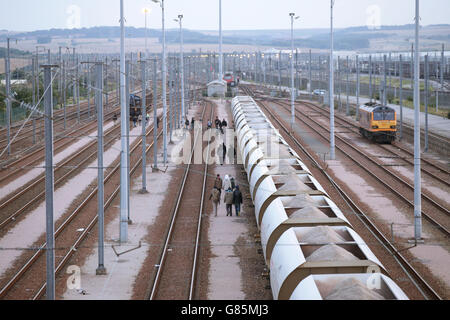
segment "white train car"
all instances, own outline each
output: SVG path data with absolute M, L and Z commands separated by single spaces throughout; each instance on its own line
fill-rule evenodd
M 232 100 L 232 110 L 237 138 L 237 149 L 240 154 L 249 183 L 251 196 L 255 207 L 255 217 L 260 231 L 264 257 L 269 268 L 272 292 L 274 299 L 408 299 L 401 289 L 389 278 L 385 269 L 370 249 L 353 229 L 350 223 L 324 190 L 301 159 L 282 137 L 252 98 L 247 96 L 238 96 Z

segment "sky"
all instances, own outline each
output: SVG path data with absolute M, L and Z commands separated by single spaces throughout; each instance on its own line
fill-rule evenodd
M 78 28 L 98 26 L 119 26 L 120 0 L 0 0 L 0 30 L 4 29 L 12 31 L 30 31 L 57 28 Z M 290 29 L 290 20 L 289 13 L 293 12 L 300 17 L 295 23 L 294 28 L 298 29 L 309 28 L 329 28 L 330 0 L 222 0 L 222 22 L 223 30 Z M 334 19 L 334 27 L 341 28 L 356 26 L 400 25 L 414 23 L 415 7 L 415 0 L 335 0 Z M 172 20 L 180 14 L 184 14 L 183 27 L 193 30 L 218 30 L 219 0 L 165 0 L 166 29 L 177 28 L 178 24 Z M 161 7 L 149 0 L 124 0 L 126 26 L 145 27 L 145 17 L 141 9 L 146 7 L 151 10 L 147 17 L 148 28 L 161 28 Z M 450 0 L 422 0 L 420 5 L 421 25 L 437 24 L 450 24 Z

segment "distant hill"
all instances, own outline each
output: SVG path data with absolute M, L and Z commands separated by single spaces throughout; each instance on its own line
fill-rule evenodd
M 18 57 L 30 55 L 30 52 L 20 50 L 12 48 L 10 50 L 10 56 L 13 57 L 18 58 Z M 6 53 L 7 49 L 3 47 L 0 47 L 0 59 L 2 59 L 6 57 Z
M 372 30 L 365 26 L 335 29 L 335 50 L 352 50 L 369 49 L 372 42 L 389 41 L 394 44 L 400 41 L 404 42 L 413 33 L 414 27 L 413 23 L 399 26 L 382 26 L 378 29 Z M 0 33 L 0 41 L 5 41 L 6 37 L 13 34 L 14 38 L 48 43 L 57 39 L 81 39 L 92 38 L 112 39 L 120 37 L 120 27 L 116 26 L 97 27 L 76 29 L 55 29 L 16 33 Z M 229 30 L 223 32 L 223 44 L 290 47 L 290 30 Z M 300 29 L 294 30 L 295 46 L 319 49 L 329 49 L 329 28 L 316 28 L 314 29 Z M 184 29 L 183 35 L 185 44 L 214 44 L 218 42 L 218 30 L 205 31 Z M 423 37 L 432 41 L 449 40 L 450 25 L 433 25 L 420 28 L 427 32 Z M 147 35 L 145 28 L 125 27 L 125 34 L 127 38 L 143 38 Z M 174 43 L 179 42 L 179 29 L 168 29 L 166 33 L 167 43 Z M 161 30 L 147 29 L 148 38 L 158 38 L 161 43 L 162 37 Z

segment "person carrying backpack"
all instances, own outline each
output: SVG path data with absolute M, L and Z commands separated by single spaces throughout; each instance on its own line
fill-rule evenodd
M 213 187 L 213 188 L 210 195 L 209 199 L 211 200 L 212 198 L 213 208 L 214 211 L 216 218 L 218 214 L 217 215 L 218 206 L 220 203 L 220 190 L 219 190 L 215 187 Z
M 223 182 L 221 178 L 220 179 L 220 174 L 217 174 L 217 176 L 214 182 L 214 187 L 218 189 L 221 193 L 221 189 L 223 188 Z

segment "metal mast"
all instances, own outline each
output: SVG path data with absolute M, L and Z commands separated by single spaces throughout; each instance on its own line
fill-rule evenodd
M 414 77 L 414 109 L 415 113 L 414 124 L 414 214 L 415 236 L 415 241 L 420 240 L 422 227 L 421 222 L 421 177 L 420 172 L 421 168 L 420 141 L 420 93 L 419 88 L 420 74 L 419 29 L 419 0 L 416 0 L 415 31 Z
M 334 0 L 330 0 L 331 4 L 330 27 L 331 25 L 330 32 L 330 76 L 329 92 L 330 108 L 330 159 L 335 161 L 335 148 L 334 125 L 334 82 L 333 75 L 334 71 L 333 60 L 333 12 Z
M 120 54 L 120 90 L 121 120 L 121 157 L 120 180 L 120 242 L 122 243 L 127 242 L 128 224 L 128 165 L 129 167 L 128 160 L 129 147 L 127 143 L 127 115 L 128 109 L 126 104 L 125 77 L 125 57 L 124 40 L 125 36 L 124 25 L 124 11 L 123 0 L 120 0 L 120 25 L 121 31 Z

